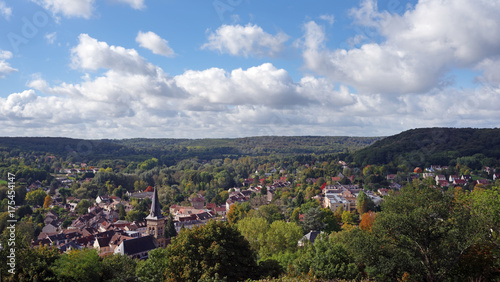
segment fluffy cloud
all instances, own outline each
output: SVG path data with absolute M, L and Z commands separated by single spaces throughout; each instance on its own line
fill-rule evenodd
M 378 12 L 376 2 L 372 0 L 365 0 L 358 9 L 351 10 L 351 14 L 357 24 L 375 29 L 385 40 L 380 43 L 369 43 L 350 50 L 343 49 L 329 50 L 325 47 L 325 31 L 313 21 L 305 24 L 304 49 L 303 55 L 306 66 L 319 74 L 327 76 L 334 80 L 349 84 L 362 92 L 399 94 L 410 93 L 423 93 L 440 86 L 449 71 L 456 67 L 461 68 L 471 68 L 488 58 L 500 55 L 500 20 L 497 16 L 500 12 L 500 7 L 494 2 L 465 0 L 421 1 L 412 9 L 402 15 L 385 12 Z
M 175 77 L 177 85 L 193 95 L 203 104 L 248 105 L 265 105 L 272 108 L 279 108 L 305 104 L 310 102 L 306 95 L 299 94 L 298 89 L 299 86 L 294 83 L 286 71 L 282 69 L 277 69 L 271 64 L 267 63 L 257 67 L 253 67 L 246 70 L 238 69 L 232 71 L 229 74 L 222 69 L 214 68 L 203 71 L 188 71 L 182 75 Z
M 106 43 L 93 38 L 86 34 L 81 34 L 79 37 L 79 44 L 71 50 L 72 62 L 72 67 L 87 70 L 110 69 L 118 72 L 150 74 L 156 72 L 156 67 L 149 63 L 147 63 L 145 59 L 139 55 L 137 51 L 133 49 L 126 49 L 120 46 L 110 46 Z
M 3 1 L 0 1 L 0 15 L 2 15 L 5 19 L 9 20 L 12 14 L 12 9 L 6 5 L 7 4 Z
M 274 36 L 266 32 L 259 26 L 249 24 L 245 26 L 237 25 L 223 25 L 213 32 L 208 36 L 208 42 L 202 46 L 203 49 L 216 50 L 222 53 L 227 53 L 234 56 L 256 56 L 260 57 L 265 56 L 274 57 L 278 55 L 284 48 L 283 44 L 288 40 L 288 36 L 281 32 L 278 33 Z
M 41 6 L 47 10 L 51 11 L 55 16 L 61 14 L 65 17 L 70 18 L 74 17 L 77 18 L 85 18 L 87 19 L 91 17 L 94 8 L 94 4 L 95 0 L 31 0 Z
M 145 32 L 139 31 L 135 41 L 142 47 L 151 50 L 155 54 L 164 55 L 162 56 L 171 57 L 175 56 L 175 52 L 169 45 L 167 41 L 159 36 L 153 32 L 149 31 L 150 32 Z
M 171 77 L 139 55 L 135 50 L 110 45 L 82 33 L 78 44 L 72 50 L 73 66 L 85 72 L 99 70 L 103 72 L 86 74 L 80 82 L 51 84 L 36 74 L 27 85 L 30 89 L 0 99 L 0 123 L 5 129 L 3 135 L 48 136 L 68 136 L 86 138 L 173 137 L 180 138 L 221 137 L 237 137 L 261 135 L 348 135 L 352 136 L 389 135 L 411 128 L 424 126 L 458 126 L 489 127 L 500 124 L 498 109 L 500 102 L 500 89 L 492 83 L 484 83 L 476 89 L 460 90 L 454 89 L 434 90 L 421 94 L 396 96 L 377 93 L 356 93 L 346 86 L 337 84 L 327 77 L 306 76 L 297 81 L 293 80 L 287 71 L 266 63 L 246 69 L 227 70 L 216 68 L 201 70 L 189 70 Z M 322 28 L 312 25 L 318 32 L 305 39 L 306 44 L 323 49 Z M 497 61 L 483 61 L 482 68 L 490 82 L 496 81 L 495 70 Z M 2 52 L 0 58 L 10 58 L 11 54 Z
M 18 71 L 14 68 L 6 61 L 12 57 L 12 53 L 9 51 L 0 50 L 0 78 L 4 78 L 7 74 Z
M 111 0 L 114 2 L 118 3 L 122 3 L 130 5 L 133 9 L 140 10 L 144 9 L 146 7 L 144 3 L 146 1 L 144 0 Z

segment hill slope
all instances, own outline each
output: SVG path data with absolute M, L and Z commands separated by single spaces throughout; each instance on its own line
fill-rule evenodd
M 65 138 L 41 137 L 0 137 L 0 150 L 16 154 L 23 153 L 52 154 L 64 158 L 71 156 L 76 160 L 91 160 L 114 159 L 134 160 L 141 161 L 152 157 L 156 157 L 165 163 L 190 158 L 208 159 L 245 156 L 267 156 L 272 154 L 285 155 L 312 154 L 329 154 L 354 151 L 365 147 L 380 139 L 380 137 L 323 137 L 315 136 L 283 137 L 270 136 L 266 137 L 254 137 L 231 139 L 146 139 L 102 140 L 89 140 Z
M 390 162 L 415 166 L 419 166 L 435 164 L 440 165 L 447 165 L 453 160 L 460 157 L 472 156 L 476 154 L 482 154 L 486 157 L 500 159 L 500 129 L 445 128 L 424 128 L 410 130 L 385 138 L 376 142 L 372 145 L 358 151 L 353 154 L 354 161 L 359 164 L 386 164 Z

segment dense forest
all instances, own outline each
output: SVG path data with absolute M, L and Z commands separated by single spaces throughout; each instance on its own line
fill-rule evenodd
M 379 137 L 321 137 L 315 136 L 287 137 L 269 136 L 267 137 L 253 137 L 233 139 L 156 139 L 88 140 L 65 138 L 37 137 L 0 137 L 0 151 L 8 152 L 12 156 L 18 153 L 33 153 L 52 154 L 59 157 L 72 157 L 72 161 L 97 161 L 107 159 L 122 159 L 128 161 L 143 161 L 154 157 L 158 159 L 161 164 L 173 165 L 175 162 L 194 157 L 207 160 L 229 157 L 234 158 L 246 156 L 292 155 L 305 154 L 328 154 L 352 152 L 367 146 L 382 138 Z
M 465 157 L 479 154 L 487 158 L 496 159 L 500 159 L 500 129 L 445 128 L 425 128 L 409 130 L 377 141 L 373 145 L 358 151 L 353 154 L 354 161 L 362 165 L 373 164 L 386 164 L 392 162 L 399 164 L 406 164 L 409 166 L 429 166 L 433 164 L 440 165 L 447 165 L 459 157 Z
M 412 130 L 387 138 L 327 137 L 258 137 L 235 139 L 160 139 L 84 140 L 64 138 L 0 138 L 0 240 L 3 247 L 0 251 L 0 270 L 3 281 L 240 281 L 244 280 L 319 281 L 500 281 L 500 159 L 500 131 L 496 129 L 463 129 L 433 128 Z M 94 248 L 61 252 L 55 247 L 29 247 L 46 224 L 45 215 L 49 212 L 57 215 L 64 229 L 86 213 L 98 196 L 111 195 L 124 201 L 116 207 L 121 221 L 142 222 L 149 213 L 151 200 L 129 196 L 136 192 L 157 190 L 160 204 L 166 217 L 170 217 L 169 208 L 175 205 L 190 206 L 192 198 L 202 196 L 208 204 L 225 205 L 230 193 L 250 186 L 259 187 L 245 202 L 233 204 L 224 218 L 219 217 L 202 226 L 165 233 L 171 245 L 151 251 L 148 259 L 142 260 L 116 255 L 101 257 Z M 342 185 L 360 188 L 354 210 L 324 208 L 323 189 L 330 185 Z M 429 168 L 432 164 L 443 166 L 436 174 L 467 177 L 471 181 L 458 185 L 440 186 L 433 177 L 425 178 L 415 167 Z M 8 272 L 9 243 L 13 240 L 16 247 L 16 265 L 14 274 Z M 314 244 L 307 242 L 299 246 L 298 241 L 312 230 L 321 232 Z M 375 204 L 368 194 L 374 195 L 385 189 L 387 193 L 380 204 Z M 267 188 L 278 182 L 282 184 L 274 190 L 272 200 L 267 201 Z M 17 219 L 15 233 L 9 229 L 7 218 Z M 15 175 L 15 185 L 9 184 L 9 175 Z M 67 209 L 67 204 L 76 205 L 74 212 Z M 9 211 L 15 205 L 15 212 Z

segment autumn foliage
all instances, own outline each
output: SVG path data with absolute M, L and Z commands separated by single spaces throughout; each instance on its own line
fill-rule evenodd
M 365 231 L 372 231 L 372 227 L 374 223 L 376 217 L 376 213 L 375 213 L 371 211 L 368 212 L 363 214 L 361 220 L 360 225 L 359 223 L 359 228 Z
M 51 206 L 53 199 L 49 196 L 51 195 L 47 195 L 44 200 L 44 202 L 43 207 L 46 208 L 50 207 L 50 204 Z

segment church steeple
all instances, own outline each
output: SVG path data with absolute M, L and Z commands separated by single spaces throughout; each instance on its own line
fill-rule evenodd
M 166 245 L 166 241 L 164 235 L 165 222 L 166 218 L 162 213 L 160 205 L 156 188 L 154 188 L 154 192 L 150 212 L 146 218 L 147 224 L 147 233 L 155 238 L 156 243 L 158 247 L 164 248 Z
M 158 198 L 158 196 L 156 188 L 154 188 L 154 192 L 153 196 L 152 201 L 150 212 L 146 219 L 159 219 L 164 218 L 164 215 L 162 213 Z

